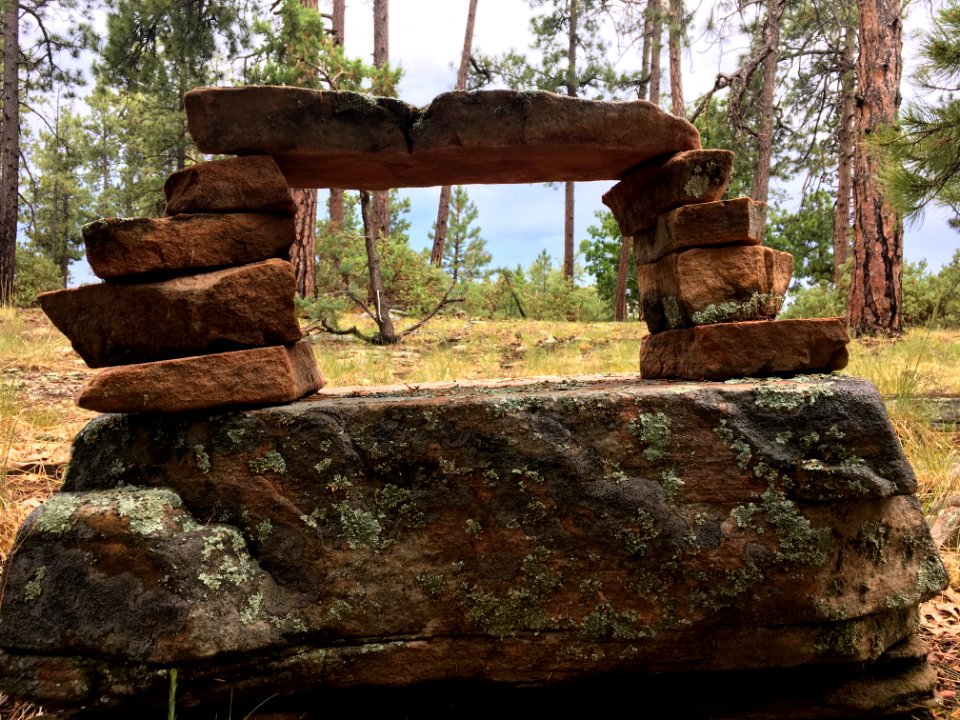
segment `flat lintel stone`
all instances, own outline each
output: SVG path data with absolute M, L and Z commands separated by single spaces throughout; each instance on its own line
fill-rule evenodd
M 642 377 L 654 379 L 718 380 L 736 378 L 838 371 L 847 365 L 849 337 L 844 322 L 838 318 L 723 323 L 663 332 L 646 337 L 641 346 L 640 364 Z
M 647 102 L 597 102 L 541 92 L 494 91 L 445 93 L 420 110 L 395 99 L 286 87 L 256 86 L 243 88 L 200 88 L 187 93 L 186 104 L 190 134 L 202 152 L 272 155 L 292 186 L 361 188 L 376 190 L 398 187 L 618 179 L 639 164 L 654 158 L 701 147 L 697 128 Z
M 274 346 L 110 368 L 98 374 L 85 385 L 76 402 L 80 407 L 101 412 L 176 412 L 234 406 L 260 406 L 287 403 L 319 390 L 325 384 L 307 340 L 288 346 Z

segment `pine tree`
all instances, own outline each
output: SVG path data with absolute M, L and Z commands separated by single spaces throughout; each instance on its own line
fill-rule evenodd
M 478 213 L 477 208 L 469 199 L 467 192 L 461 185 L 452 190 L 449 205 L 447 240 L 444 246 L 444 253 L 442 267 L 451 277 L 454 283 L 466 284 L 483 279 L 489 274 L 484 268 L 492 261 L 492 256 L 485 250 L 486 242 L 481 236 L 481 229 L 476 224 Z

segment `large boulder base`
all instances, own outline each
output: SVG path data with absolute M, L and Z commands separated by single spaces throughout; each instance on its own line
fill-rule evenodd
M 157 274 L 170 274 L 258 262 L 268 259 L 286 257 L 295 239 L 295 230 L 292 216 L 246 213 L 217 214 L 212 212 L 160 218 L 110 218 L 98 220 L 85 225 L 82 230 L 88 260 L 95 275 L 103 280 Z
M 275 259 L 259 263 L 156 282 L 137 284 L 104 283 L 40 294 L 41 307 L 57 328 L 66 335 L 81 358 L 92 368 L 139 363 L 261 346 L 296 343 L 302 336 L 294 309 L 295 280 L 289 262 Z
M 178 713 L 251 706 L 273 693 L 320 694 L 299 708 L 327 708 L 338 692 L 383 699 L 400 686 L 472 705 L 502 690 L 541 685 L 558 695 L 622 680 L 649 705 L 700 709 L 684 717 L 876 717 L 930 702 L 934 680 L 915 641 L 918 604 L 940 590 L 947 579 L 914 497 L 915 482 L 875 388 L 863 381 L 835 377 L 711 384 L 643 382 L 634 377 L 485 385 L 329 391 L 319 399 L 277 408 L 215 414 L 109 415 L 94 419 L 78 436 L 63 490 L 28 518 L 5 569 L 0 628 L 0 690 L 50 706 L 127 713 L 135 706 L 166 707 L 169 668 L 178 669 Z M 712 688 L 709 695 L 663 696 L 677 687 Z
M 728 150 L 704 149 L 677 153 L 665 161 L 657 159 L 632 170 L 625 178 L 603 195 L 602 200 L 611 210 L 623 235 L 629 237 L 655 226 L 659 215 L 680 206 L 718 201 L 725 194 L 732 173 L 734 153 Z
M 80 407 L 101 412 L 176 412 L 232 406 L 260 406 L 290 402 L 321 389 L 324 382 L 308 341 L 302 341 L 294 345 L 259 348 L 111 368 L 99 373 L 86 384 L 76 400 Z
M 391 188 L 480 183 L 514 183 L 618 179 L 639 164 L 652 158 L 701 147 L 697 128 L 647 102 L 598 102 L 539 92 L 496 91 L 443 93 L 429 105 L 421 110 L 395 99 L 364 96 L 348 92 L 325 92 L 301 88 L 260 86 L 240 88 L 201 88 L 188 93 L 185 100 L 190 134 L 202 152 L 272 155 L 293 187 L 360 187 L 376 191 Z
M 849 339 L 845 322 L 838 318 L 722 323 L 647 335 L 641 344 L 640 365 L 642 377 L 652 379 L 719 380 L 735 378 L 829 372 L 846 368 L 848 360 L 847 346 Z
M 294 214 L 295 206 L 289 188 L 275 161 L 270 156 L 253 156 L 240 158 L 230 158 L 195 164 L 173 173 L 165 181 L 164 190 L 167 200 L 165 215 L 170 216 L 185 213 L 209 213 L 252 212 Z
M 731 246 L 712 248 L 697 248 L 669 254 L 655 263 L 637 265 L 637 276 L 643 317 L 651 333 L 706 324 L 774 318 L 781 308 L 792 274 L 792 255 L 763 246 Z M 635 242 L 635 254 L 643 243 Z

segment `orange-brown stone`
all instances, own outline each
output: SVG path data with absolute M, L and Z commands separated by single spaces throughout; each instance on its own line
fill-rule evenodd
M 734 246 L 717 248 L 699 248 L 669 254 L 654 264 L 638 265 L 637 272 L 643 316 L 652 333 L 704 324 L 761 319 L 772 319 L 779 311 L 792 274 L 792 255 L 763 246 Z
M 693 125 L 645 101 L 611 103 L 586 100 L 539 92 L 494 91 L 445 93 L 421 110 L 395 99 L 371 97 L 347 92 L 325 92 L 299 87 L 200 88 L 187 94 L 185 102 L 191 136 L 202 152 L 273 155 L 292 187 L 360 187 L 372 190 L 450 184 L 601 180 L 619 178 L 637 165 L 653 158 L 700 147 L 699 133 Z
M 648 236 L 641 232 L 635 236 L 634 254 L 637 265 L 655 262 L 669 253 L 692 248 L 731 245 L 759 245 L 764 237 L 765 204 L 744 197 L 731 200 L 688 205 L 676 209 L 662 215 L 658 219 L 655 233 L 650 233 L 653 242 L 639 240 Z
M 298 341 L 302 336 L 294 309 L 295 282 L 290 263 L 274 259 L 260 263 L 157 282 L 138 284 L 103 283 L 41 294 L 39 300 L 42 308 L 57 328 L 67 336 L 76 351 L 90 367 L 131 364 L 269 345 L 288 344 Z
M 680 152 L 665 161 L 652 161 L 632 170 L 627 176 L 604 195 L 602 200 L 611 210 L 624 236 L 632 236 L 655 225 L 660 214 L 683 205 L 712 202 L 720 199 L 726 191 L 732 172 L 734 153 L 728 150 L 709 149 Z
M 253 212 L 294 214 L 295 207 L 286 181 L 272 157 L 262 156 L 231 158 L 195 164 L 173 173 L 166 180 L 164 190 L 167 200 L 165 215 L 170 216 L 182 213 L 210 213 Z
M 848 361 L 847 343 L 849 339 L 845 323 L 839 318 L 724 323 L 664 332 L 646 337 L 641 345 L 640 364 L 642 377 L 662 379 L 713 380 L 835 371 L 844 368 Z
M 324 381 L 307 340 L 288 346 L 274 346 L 110 368 L 98 374 L 85 385 L 76 401 L 81 407 L 101 412 L 176 412 L 230 406 L 257 406 L 288 403 L 322 388 Z
M 109 279 L 156 273 L 169 273 L 252 263 L 268 259 L 285 257 L 295 238 L 293 217 L 285 215 L 238 213 L 223 214 L 205 213 L 201 214 L 183 214 L 162 218 L 106 218 L 87 224 L 82 229 L 88 261 L 94 273 L 102 279 Z

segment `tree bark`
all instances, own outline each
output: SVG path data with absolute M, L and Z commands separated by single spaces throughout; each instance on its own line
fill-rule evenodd
M 838 149 L 838 185 L 836 202 L 834 207 L 833 230 L 834 284 L 838 286 L 842 278 L 842 268 L 849 258 L 850 246 L 851 206 L 853 180 L 852 175 L 852 163 L 854 150 L 853 128 L 856 86 L 855 62 L 856 32 L 852 26 L 846 29 L 843 57 L 845 66 L 841 81 L 841 103 L 837 137 Z
M 318 191 L 314 188 L 290 188 L 295 204 L 295 240 L 289 251 L 289 255 L 297 283 L 297 293 L 303 298 L 314 295 L 316 289 L 315 282 L 316 274 L 314 257 L 316 242 L 316 220 L 318 205 Z M 300 0 L 301 7 L 318 10 L 317 0 Z
M 760 103 L 760 125 L 758 135 L 758 159 L 753 178 L 750 196 L 755 201 L 768 202 L 770 170 L 772 153 L 774 118 L 774 100 L 777 65 L 780 53 L 779 46 L 780 26 L 785 0 L 768 0 L 766 4 L 767 11 L 763 29 L 763 45 L 771 48 L 763 63 L 763 74 Z
M 669 51 L 670 85 L 672 114 L 678 117 L 685 117 L 685 109 L 682 83 L 681 60 L 681 49 L 684 9 L 683 0 L 670 0 Z
M 648 99 L 651 68 L 651 45 L 653 30 L 652 19 L 649 0 L 643 12 L 644 19 L 643 26 L 641 57 L 641 73 L 640 80 L 638 84 L 637 93 L 639 99 Z
M 442 263 L 447 232 L 451 186 L 447 185 L 441 187 L 437 217 L 434 232 L 434 239 L 431 254 L 431 263 L 439 268 Z M 456 83 L 455 90 L 462 91 L 466 88 L 475 22 L 477 4 L 477 0 L 470 0 L 465 34 Z
M 383 344 L 391 344 L 396 343 L 398 339 L 390 315 L 390 305 L 389 300 L 385 293 L 381 274 L 378 247 L 379 238 L 375 235 L 376 229 L 376 222 L 371 216 L 374 209 L 371 194 L 365 191 L 361 191 L 361 209 L 365 230 L 365 242 L 371 291 L 372 315 L 378 327 L 378 333 L 380 340 Z
M 575 191 L 573 182 L 565 182 L 565 211 L 563 276 L 572 285 L 574 278 L 574 243 Z M 569 7 L 568 62 L 566 82 L 567 96 L 576 97 L 578 92 L 576 68 L 577 30 L 580 0 L 569 0 Z
M 20 133 L 19 128 L 19 32 L 18 19 L 19 3 L 14 0 L 6 0 L 3 9 L 3 36 L 2 127 L 0 131 L 0 218 L 0 304 L 6 306 L 12 303 L 18 215 Z
M 855 211 L 852 276 L 848 309 L 848 321 L 853 335 L 883 335 L 896 336 L 902 334 L 901 297 L 903 242 L 901 221 L 884 196 L 877 180 L 879 159 L 868 143 L 876 129 L 895 122 L 900 101 L 900 83 L 902 71 L 902 31 L 899 0 L 858 0 L 860 51 L 857 64 L 859 95 L 855 110 L 856 138 L 854 161 L 854 199 Z
M 315 278 L 316 221 L 318 201 L 317 189 L 291 189 L 296 208 L 294 219 L 295 223 L 295 241 L 290 249 L 289 254 L 296 281 L 298 295 L 305 298 L 314 295 L 316 291 Z
M 344 218 L 344 190 L 337 188 L 332 188 L 329 192 L 328 209 L 330 230 L 335 231 L 342 230 Z M 336 44 L 343 47 L 345 39 L 345 22 L 346 0 L 333 0 L 332 17 L 332 33 Z
M 388 0 L 374 0 L 374 44 L 373 59 L 376 66 L 381 67 L 387 64 L 389 60 L 389 5 Z M 372 207 L 369 216 L 374 223 L 373 236 L 381 245 L 389 234 L 389 191 L 377 191 L 372 194 Z
M 633 245 L 633 239 L 630 237 L 621 237 L 621 251 L 619 260 L 615 300 L 615 320 L 619 322 L 625 321 L 627 317 L 625 297 L 628 277 L 629 262 L 629 258 Z
M 650 46 L 651 50 L 650 61 L 649 88 L 649 101 L 658 105 L 660 100 L 661 70 L 661 57 L 663 22 L 662 0 L 651 0 L 648 4 L 648 12 L 651 18 L 651 41 Z

